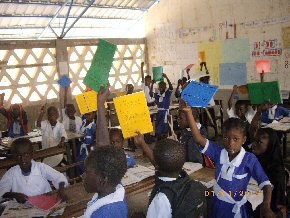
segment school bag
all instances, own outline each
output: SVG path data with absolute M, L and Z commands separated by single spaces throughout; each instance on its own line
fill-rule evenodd
M 160 192 L 164 193 L 167 197 L 171 205 L 172 213 L 172 218 L 195 218 L 206 217 L 206 211 L 207 209 L 205 192 L 206 188 L 199 182 L 193 180 L 189 177 L 185 171 L 182 172 L 177 180 L 165 182 L 157 178 L 156 177 L 155 185 L 150 195 L 149 206 L 155 195 Z

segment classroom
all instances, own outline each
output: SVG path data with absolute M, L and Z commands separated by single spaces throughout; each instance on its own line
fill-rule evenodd
M 10 218 L 17 217 L 144 218 L 275 218 L 290 218 L 290 0 L 72 0 L 0 0 L 0 217 Z

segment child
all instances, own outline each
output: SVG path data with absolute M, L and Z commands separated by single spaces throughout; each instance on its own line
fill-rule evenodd
M 126 92 L 127 96 L 128 94 L 132 94 L 134 91 L 134 86 L 131 84 L 127 84 L 126 87 Z
M 159 91 L 158 93 L 154 93 L 154 97 L 156 101 L 156 103 L 158 107 L 158 111 L 156 121 L 156 133 L 157 137 L 159 140 L 165 137 L 167 137 L 169 129 L 169 125 L 167 120 L 169 113 L 169 109 L 171 97 L 171 95 L 173 91 L 173 87 L 169 79 L 166 74 L 163 74 L 163 76 L 167 81 L 169 85 L 169 89 L 166 88 L 166 83 L 162 81 L 161 81 L 158 86 Z M 150 96 L 153 97 L 153 87 L 154 81 L 153 79 L 151 86 L 150 92 Z
M 202 153 L 200 152 L 198 144 L 195 141 L 194 137 L 193 137 L 190 129 L 189 126 L 185 112 L 181 109 L 178 112 L 178 123 L 181 130 L 180 144 L 184 145 L 186 152 L 186 161 L 204 164 L 204 159 Z M 200 131 L 200 133 L 206 137 L 207 136 L 207 132 L 206 128 L 202 127 L 200 123 L 197 123 L 197 126 Z M 198 114 L 197 108 L 193 108 L 193 115 L 197 120 Z
M 262 125 L 265 125 L 273 122 L 278 121 L 284 117 L 290 116 L 290 111 L 287 109 L 283 107 L 269 103 L 266 104 L 267 108 L 267 109 L 262 112 Z
M 22 106 L 23 105 L 15 104 L 11 105 L 8 111 L 3 106 L 4 102 L 4 98 L 5 94 L 3 93 L 1 94 L 0 95 L 0 113 L 7 118 L 8 130 L 8 136 L 12 138 L 15 138 L 26 135 L 28 131 L 28 125 L 27 127 L 28 122 L 27 115 Z
M 68 89 L 65 89 L 64 103 L 64 107 L 65 107 L 62 111 L 63 124 L 66 131 L 75 132 L 79 133 L 82 125 L 82 120 L 79 116 L 75 116 L 76 111 L 74 105 L 72 104 L 67 104 L 67 95 Z
M 146 75 L 144 79 L 144 62 L 142 62 L 141 65 L 141 74 L 142 82 L 141 80 L 143 91 L 144 91 L 148 107 L 149 106 L 154 106 L 155 104 L 155 100 L 154 98 L 150 96 L 150 85 L 152 81 L 151 77 L 150 75 Z
M 41 109 L 41 113 L 39 115 L 37 122 L 37 127 L 41 128 L 42 136 L 42 148 L 45 149 L 51 147 L 60 146 L 60 147 L 64 146 L 65 139 L 66 141 L 67 139 L 67 135 L 65 130 L 63 124 L 58 121 L 59 115 L 57 108 L 53 106 L 50 106 L 47 110 L 47 120 L 42 121 L 45 112 L 44 107 L 44 105 Z M 63 159 L 63 154 L 59 154 L 54 156 L 45 158 L 43 162 L 52 167 L 54 167 L 58 165 Z
M 234 96 L 236 95 L 238 88 L 239 87 L 235 85 L 234 87 L 233 85 L 233 90 L 230 97 L 228 102 L 228 106 L 227 113 L 229 117 L 230 118 L 234 117 L 235 118 L 239 118 L 245 122 L 248 122 L 248 124 L 252 124 L 251 123 L 256 112 L 256 111 L 253 110 L 252 107 L 248 106 L 248 104 L 244 101 L 238 100 L 236 103 L 234 109 L 233 106 Z
M 117 128 L 111 128 L 109 133 L 110 137 L 111 145 L 118 147 L 118 148 L 123 149 L 124 145 L 124 138 L 121 130 Z M 127 158 L 127 164 L 129 168 L 132 167 L 134 167 L 136 165 L 136 161 L 133 156 L 127 153 L 125 153 Z
M 221 147 L 203 137 L 198 130 L 197 125 L 192 114 L 191 108 L 185 106 L 184 111 L 185 111 L 194 137 L 201 147 L 201 152 L 210 157 L 216 164 L 216 183 L 214 186 L 214 192 L 212 209 L 211 213 L 213 217 L 252 217 L 251 205 L 247 200 L 247 186 L 251 177 L 252 177 L 258 182 L 259 186 L 263 191 L 264 198 L 261 207 L 261 217 L 276 217 L 270 208 L 270 205 L 272 188 L 270 182 L 262 167 L 257 159 L 252 153 L 246 152 L 242 146 L 246 140 L 246 131 L 244 122 L 237 118 L 229 118 L 224 124 L 224 148 Z M 222 195 L 218 193 L 223 193 Z
M 120 183 L 122 178 L 125 174 L 127 170 L 127 164 L 126 157 L 122 149 L 112 146 L 102 146 L 95 149 L 97 150 L 91 151 L 89 155 L 85 161 L 86 171 L 84 179 L 84 186 L 87 192 L 91 193 L 95 193 L 91 201 L 87 203 L 87 208 L 84 215 L 85 218 L 94 218 L 101 217 L 112 218 L 116 217 L 121 218 L 128 218 L 128 209 L 125 197 L 125 191 L 124 187 Z
M 198 182 L 191 180 L 190 178 L 182 168 L 185 162 L 185 149 L 180 143 L 171 139 L 164 139 L 157 142 L 153 152 L 153 158 L 155 167 L 157 171 L 156 176 L 155 185 L 151 193 L 147 214 L 147 218 L 153 218 L 189 217 L 201 217 L 205 215 L 206 203 L 205 194 L 205 187 Z M 144 151 L 151 150 L 145 142 L 143 135 L 139 134 L 135 138 L 136 143 L 140 145 Z
M 271 184 L 273 185 L 273 189 L 271 203 L 271 209 L 276 213 L 278 212 L 286 206 L 286 175 L 282 155 L 280 150 L 280 146 L 279 139 L 275 131 L 269 128 L 262 128 L 258 130 L 256 135 L 256 139 L 252 147 L 252 151 L 257 157 L 270 180 Z
M 0 198 L 16 199 L 19 203 L 23 203 L 27 200 L 28 196 L 34 196 L 43 194 L 52 191 L 49 181 L 51 182 L 56 189 L 59 189 L 59 192 L 63 198 L 64 197 L 63 192 L 64 187 L 68 185 L 68 182 L 65 176 L 44 163 L 36 162 L 32 159 L 33 155 L 33 149 L 32 144 L 29 139 L 25 138 L 20 138 L 13 141 L 11 149 L 15 159 L 17 160 L 17 165 L 11 168 L 5 173 L 0 182 Z

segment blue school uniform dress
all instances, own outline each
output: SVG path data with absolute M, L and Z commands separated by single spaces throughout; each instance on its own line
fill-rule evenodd
M 247 152 L 242 147 L 239 154 L 230 162 L 229 160 L 227 151 L 223 148 L 210 141 L 207 140 L 206 146 L 200 151 L 210 157 L 216 163 L 216 170 L 215 174 L 216 182 L 214 186 L 214 192 L 211 216 L 219 218 L 223 217 L 232 218 L 238 218 L 242 217 L 245 218 L 252 217 L 252 213 L 251 204 L 247 200 L 247 196 L 250 194 L 259 194 L 257 193 L 251 193 L 247 192 L 247 186 L 251 177 L 253 177 L 258 183 L 261 190 L 266 185 L 271 185 L 269 180 L 258 160 L 254 154 Z
M 169 129 L 169 125 L 168 122 L 167 117 L 169 114 L 169 108 L 170 104 L 171 96 L 173 90 L 168 89 L 161 95 L 159 91 L 159 93 L 154 93 L 154 98 L 155 98 L 158 109 L 156 121 L 156 133 L 159 134 L 163 134 L 168 133 Z
M 132 155 L 126 153 L 127 161 L 127 167 L 130 168 L 134 167 L 136 165 L 136 161 Z
M 91 201 L 87 203 L 87 208 L 84 215 L 85 218 L 112 218 L 116 217 L 121 218 L 127 218 L 128 216 L 128 208 L 127 203 L 125 197 L 125 190 L 123 186 L 119 184 L 119 185 L 116 186 L 116 191 L 104 197 L 100 198 L 98 198 L 98 194 L 96 193 L 93 197 Z
M 290 111 L 287 109 L 276 105 L 276 106 L 273 107 L 263 112 L 262 113 L 262 122 L 263 124 L 267 124 L 271 123 L 275 120 L 279 120 L 290 115 Z

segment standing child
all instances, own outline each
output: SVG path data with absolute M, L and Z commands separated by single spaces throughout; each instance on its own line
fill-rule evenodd
M 155 100 L 154 98 L 150 96 L 150 87 L 152 80 L 150 75 L 146 75 L 144 78 L 144 62 L 142 62 L 141 65 L 141 77 L 142 81 L 141 82 L 144 93 L 146 98 L 147 104 L 150 108 L 150 106 L 154 106 L 155 104 Z
M 86 218 L 95 218 L 99 217 L 114 218 L 116 217 L 121 218 L 128 218 L 128 209 L 125 196 L 125 191 L 124 187 L 120 183 L 122 178 L 125 174 L 127 170 L 127 164 L 126 157 L 122 149 L 112 146 L 102 146 L 95 149 L 97 150 L 91 151 L 89 155 L 85 161 L 86 171 L 84 179 L 84 186 L 87 192 L 91 193 L 95 193 L 91 201 L 88 202 L 86 210 L 84 216 Z
M 68 88 L 65 89 L 64 102 L 64 107 L 62 110 L 62 112 L 63 124 L 66 131 L 75 132 L 79 133 L 81 129 L 82 123 L 82 119 L 78 116 L 75 115 L 76 111 L 74 105 L 72 104 L 67 104 L 67 96 Z
M 144 140 L 144 136 L 139 133 L 135 138 L 136 143 L 140 145 L 145 152 L 149 157 L 155 166 L 156 170 L 156 174 L 155 185 L 151 193 L 147 214 L 147 218 L 151 218 L 192 217 L 204 217 L 206 212 L 206 208 L 205 187 L 200 183 L 192 180 L 182 168 L 185 162 L 185 149 L 180 143 L 171 139 L 164 139 L 157 142 L 155 147 L 153 153 Z
M 279 139 L 275 131 L 269 128 L 262 128 L 257 131 L 255 142 L 253 143 L 252 150 L 257 157 L 270 180 L 271 184 L 273 185 L 273 189 L 271 201 L 271 208 L 276 214 L 286 209 L 286 178 L 286 173 L 281 152 L 280 147 Z
M 169 130 L 168 118 L 169 112 L 169 108 L 171 100 L 171 95 L 173 91 L 173 87 L 169 79 L 166 74 L 163 74 L 163 76 L 167 81 L 169 85 L 169 89 L 166 88 L 166 83 L 162 81 L 158 84 L 159 93 L 154 93 L 154 98 L 155 98 L 158 109 L 156 121 L 156 131 L 157 139 L 159 140 L 165 137 L 166 138 L 168 134 Z M 154 81 L 153 79 L 151 86 L 150 92 L 150 96 L 153 97 L 153 89 Z
M 8 130 L 8 136 L 12 138 L 17 138 L 17 137 L 26 135 L 28 131 L 28 125 L 27 127 L 28 122 L 27 115 L 22 106 L 23 105 L 18 104 L 14 104 L 10 106 L 9 110 L 6 110 L 3 105 L 4 104 L 4 100 L 5 94 L 3 93 L 1 94 L 0 95 L 0 112 L 3 116 L 7 118 Z
M 247 200 L 247 188 L 250 178 L 253 177 L 258 182 L 259 186 L 263 191 L 264 198 L 261 207 L 261 217 L 275 217 L 275 216 L 270 207 L 272 188 L 269 180 L 257 158 L 252 153 L 246 152 L 242 146 L 246 140 L 246 131 L 244 122 L 237 118 L 229 118 L 224 124 L 224 148 L 221 147 L 203 137 L 198 130 L 197 125 L 192 114 L 191 108 L 188 107 L 184 108 L 194 137 L 201 147 L 201 152 L 210 157 L 216 164 L 216 183 L 213 188 L 215 194 L 213 197 L 212 212 L 211 210 L 212 217 L 229 217 L 252 217 L 252 212 L 250 203 Z
M 41 113 L 39 115 L 37 122 L 37 127 L 41 128 L 42 136 L 42 148 L 45 149 L 51 147 L 60 146 L 60 147 L 64 146 L 65 139 L 66 141 L 67 139 L 67 135 L 65 130 L 63 124 L 58 121 L 59 115 L 59 113 L 56 107 L 52 106 L 50 106 L 47 110 L 47 120 L 42 121 L 45 111 L 44 105 L 41 109 Z M 54 156 L 45 158 L 43 162 L 52 167 L 54 167 L 58 165 L 63 159 L 63 154 L 59 154 Z
M 28 196 L 34 196 L 43 194 L 52 191 L 51 186 L 49 182 L 50 181 L 56 189 L 59 189 L 59 194 L 64 197 L 63 191 L 64 187 L 68 185 L 68 182 L 65 176 L 44 163 L 36 162 L 32 159 L 33 155 L 33 148 L 32 144 L 29 139 L 25 138 L 19 138 L 14 141 L 11 148 L 13 155 L 17 162 L 17 165 L 11 168 L 5 173 L 0 182 L 0 199 L 3 198 L 16 199 L 19 203 L 23 203 L 27 200 Z

